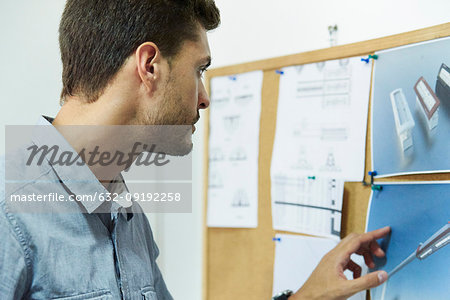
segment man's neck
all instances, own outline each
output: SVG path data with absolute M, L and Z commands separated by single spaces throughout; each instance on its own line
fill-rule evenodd
M 55 118 L 52 124 L 64 137 L 71 146 L 81 157 L 96 177 L 106 188 L 112 180 L 116 178 L 120 172 L 126 169 L 136 158 L 138 154 L 130 156 L 130 154 L 133 149 L 133 138 L 127 131 L 126 126 L 113 126 L 116 125 L 127 124 L 126 116 L 118 114 L 109 107 L 118 108 L 114 104 L 114 99 L 110 105 L 104 105 L 103 98 L 91 103 L 79 98 L 71 97 L 67 99 Z M 111 160 L 115 157 L 119 160 L 122 156 L 122 163 L 118 163 L 118 160 Z

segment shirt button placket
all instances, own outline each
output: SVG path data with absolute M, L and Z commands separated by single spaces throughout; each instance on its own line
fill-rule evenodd
M 121 299 L 125 299 L 124 294 L 122 287 L 122 283 L 121 279 L 120 268 L 118 251 L 117 242 L 116 230 L 118 219 L 118 213 L 113 213 L 112 216 L 112 224 L 113 226 L 111 236 L 114 252 L 114 260 L 115 264 L 116 276 L 118 283 L 119 288 L 121 295 Z

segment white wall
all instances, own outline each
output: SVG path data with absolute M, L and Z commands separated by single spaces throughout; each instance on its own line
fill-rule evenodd
M 57 34 L 59 21 L 64 5 L 64 1 L 46 0 L 35 1 L 23 0 L 0 0 L 0 102 L 1 108 L 0 113 L 2 129 L 4 124 L 34 124 L 40 114 L 55 115 L 59 108 L 59 96 L 61 89 L 61 73 L 62 67 L 60 60 Z M 0 153 L 3 153 L 4 137 L 3 128 L 0 132 Z
M 389 0 L 372 1 L 362 0 L 279 0 L 215 0 L 222 14 L 222 26 L 209 35 L 214 67 L 215 67 L 328 47 L 328 25 L 337 24 L 339 28 L 338 43 L 342 44 L 365 40 L 449 22 L 450 0 Z M 39 114 L 55 115 L 59 107 L 58 103 L 61 86 L 60 76 L 61 70 L 57 37 L 58 25 L 64 2 L 60 0 L 0 0 L 0 84 L 1 124 L 33 124 Z M 202 172 L 203 127 L 199 126 L 194 139 L 195 145 L 193 157 L 193 212 L 189 214 L 167 214 L 149 215 L 161 252 L 159 263 L 175 299 L 192 300 L 201 299 L 203 183 Z M 0 130 L 0 146 L 3 145 L 4 131 Z
M 339 28 L 339 44 L 344 44 L 376 38 L 444 23 L 450 21 L 449 9 L 450 1 L 442 0 L 382 0 L 376 1 L 358 0 L 216 0 L 217 5 L 221 11 L 223 25 L 210 36 L 211 49 L 213 53 L 213 67 L 255 60 L 328 47 L 328 26 L 337 24 Z

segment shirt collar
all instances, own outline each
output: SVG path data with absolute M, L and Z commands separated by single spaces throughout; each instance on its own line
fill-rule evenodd
M 117 193 L 123 195 L 129 192 L 121 173 L 118 175 L 108 187 L 112 188 L 108 191 L 95 176 L 86 164 L 79 165 L 75 163 L 69 166 L 57 164 L 53 164 L 46 158 L 49 164 L 53 169 L 63 184 L 75 195 L 88 195 L 104 193 Z M 39 147 L 46 145 L 50 147 L 54 145 L 58 146 L 61 153 L 65 151 L 76 153 L 72 147 L 60 133 L 57 129 L 52 126 L 53 118 L 46 116 L 41 116 L 38 121 L 32 136 L 32 142 Z M 104 203 L 99 197 L 95 197 L 93 201 L 79 201 L 89 214 L 98 209 Z M 131 207 L 124 208 L 121 202 L 114 201 L 110 206 L 112 212 L 127 212 L 127 221 L 133 216 Z M 44 128 L 39 126 L 49 126 Z

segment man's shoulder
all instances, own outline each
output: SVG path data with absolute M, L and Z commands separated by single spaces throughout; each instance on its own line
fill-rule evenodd
M 0 156 L 0 189 L 2 189 L 2 194 L 0 194 L 0 201 L 4 200 L 7 194 L 25 189 L 29 185 L 34 183 L 39 180 L 45 180 L 47 175 L 51 172 L 52 168 L 47 162 L 40 164 L 29 164 L 29 153 L 27 150 L 27 146 L 23 146 L 12 150 L 3 155 Z
M 6 186 L 5 176 L 6 170 L 5 159 L 7 159 L 5 155 L 0 155 L 0 235 L 5 247 L 12 247 L 12 240 L 16 241 L 17 245 L 21 245 L 21 247 L 24 245 L 23 234 L 24 233 L 21 228 L 21 223 L 16 216 L 8 211 L 7 206 L 5 202 L 7 189 Z

